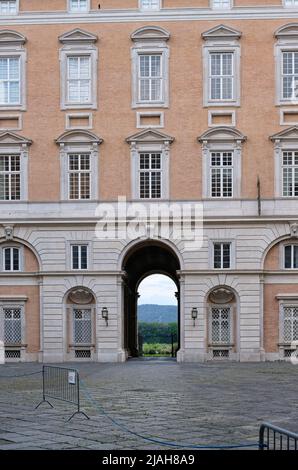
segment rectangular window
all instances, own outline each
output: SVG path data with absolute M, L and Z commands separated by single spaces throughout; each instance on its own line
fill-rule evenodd
M 282 166 L 283 188 L 283 197 L 298 197 L 298 151 L 287 151 L 283 152 L 282 159 Z
M 67 99 L 69 103 L 78 104 L 90 103 L 91 99 L 91 58 L 88 54 L 88 56 L 69 56 L 67 59 Z
M 234 98 L 234 94 L 233 90 L 234 86 L 234 77 L 233 52 L 209 52 L 209 101 L 222 101 L 231 100 Z
M 72 251 L 72 269 L 79 270 L 86 270 L 88 267 L 88 245 L 72 245 L 71 249 Z
M 282 98 L 290 100 L 293 99 L 297 99 L 297 91 L 296 89 L 298 85 L 298 52 L 291 51 L 287 51 L 282 53 Z
M 91 344 L 92 340 L 92 326 L 91 313 L 91 309 L 73 309 L 73 330 L 74 336 L 73 340 L 76 345 L 81 344 Z
M 287 7 L 298 7 L 298 0 L 284 0 L 284 5 Z
M 11 247 L 7 247 L 3 249 L 3 270 L 6 271 L 19 271 L 20 269 L 20 252 L 19 248 Z
M 6 345 L 20 345 L 22 340 L 21 314 L 21 308 L 3 308 L 4 318 L 4 341 Z
M 0 3 L 0 13 L 1 15 L 5 15 L 16 14 L 17 12 L 17 1 L 15 0 L 1 0 Z
M 90 199 L 91 189 L 91 175 L 90 158 L 90 154 L 68 154 L 69 190 L 69 200 L 83 200 Z
M 89 0 L 70 0 L 69 8 L 71 12 L 81 12 L 88 11 L 88 6 L 89 8 L 88 1 Z
M 212 344 L 227 344 L 227 345 L 231 343 L 231 308 L 229 307 L 222 308 L 218 307 L 213 307 L 211 310 L 211 340 Z
M 160 6 L 160 0 L 140 0 L 140 5 L 141 9 L 146 10 L 159 10 Z
M 229 269 L 231 266 L 231 243 L 227 243 L 222 242 L 218 243 L 214 243 L 213 247 L 214 251 L 214 268 L 217 269 Z
M 298 340 L 298 306 L 283 306 L 283 341 L 287 343 Z
M 287 269 L 298 269 L 298 245 L 288 245 L 284 247 L 284 267 Z
M 233 197 L 233 152 L 211 152 L 211 197 Z
M 20 155 L 0 155 L 0 200 L 10 201 L 16 200 L 20 200 L 21 191 L 20 182 L 21 175 L 20 168 Z
M 231 8 L 231 0 L 212 0 L 212 7 L 215 9 L 220 9 Z
M 0 57 L 0 105 L 15 105 L 20 104 L 20 57 Z
M 162 56 L 159 54 L 139 54 L 139 100 L 143 102 L 157 102 L 162 101 L 163 97 L 162 96 Z
M 162 194 L 162 172 L 161 159 L 162 157 L 160 153 L 141 153 L 139 156 L 139 198 L 148 198 L 156 199 L 161 198 Z

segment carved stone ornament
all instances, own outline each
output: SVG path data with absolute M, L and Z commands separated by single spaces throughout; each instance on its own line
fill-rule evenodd
M 294 223 L 290 225 L 290 230 L 292 238 L 293 237 L 298 238 L 298 223 Z
M 213 303 L 218 304 L 224 304 L 229 303 L 235 300 L 233 292 L 232 293 L 229 289 L 223 288 L 217 288 L 211 292 L 209 296 L 209 300 Z
M 4 228 L 5 236 L 6 240 L 10 240 L 13 239 L 13 226 L 5 226 Z
M 72 303 L 76 304 L 80 304 L 83 305 L 92 303 L 94 300 L 92 293 L 91 293 L 87 290 L 83 288 L 77 288 L 72 291 L 69 295 L 69 299 Z

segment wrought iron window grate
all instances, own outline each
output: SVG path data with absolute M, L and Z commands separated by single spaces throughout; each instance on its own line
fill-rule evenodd
M 213 350 L 213 358 L 229 358 L 229 350 L 227 349 L 222 349 L 218 350 Z
M 75 358 L 80 358 L 85 359 L 89 358 L 90 360 L 91 356 L 91 351 L 89 350 L 75 350 Z
M 20 359 L 21 357 L 21 351 L 19 350 L 5 350 L 5 358 L 8 359 Z

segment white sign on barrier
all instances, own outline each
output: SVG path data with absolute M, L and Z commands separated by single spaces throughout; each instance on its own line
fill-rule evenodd
M 4 342 L 2 341 L 0 341 L 0 364 L 4 364 L 5 362 L 5 353 Z
M 68 383 L 71 384 L 75 385 L 76 383 L 76 373 L 74 371 L 70 371 L 69 373 L 68 371 Z

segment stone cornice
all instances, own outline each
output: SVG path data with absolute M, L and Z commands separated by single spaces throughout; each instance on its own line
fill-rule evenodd
M 298 10 L 290 9 L 279 6 L 271 6 L 269 7 L 235 7 L 231 10 L 223 11 L 213 10 L 209 8 L 187 8 L 165 9 L 155 12 L 145 13 L 139 10 L 131 9 L 90 11 L 89 13 L 77 15 L 66 12 L 22 12 L 17 15 L 0 17 L 0 26 L 31 24 L 74 24 L 132 22 L 144 22 L 175 21 L 214 20 L 222 22 L 228 20 L 252 20 L 256 19 L 275 20 L 285 20 L 298 19 Z

